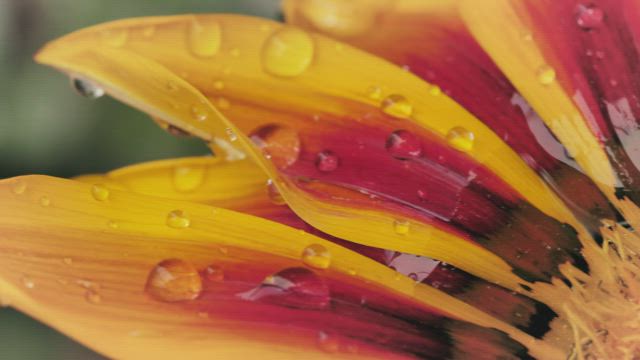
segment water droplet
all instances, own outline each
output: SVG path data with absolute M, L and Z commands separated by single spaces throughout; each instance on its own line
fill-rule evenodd
M 172 92 L 178 89 L 178 85 L 175 81 L 171 80 L 168 80 L 165 84 L 166 91 L 167 90 Z
M 23 286 L 29 289 L 33 289 L 35 287 L 35 283 L 31 278 L 27 276 L 23 276 L 21 279 Z
M 338 337 L 321 331 L 318 335 L 318 345 L 323 351 L 331 353 L 335 353 L 339 351 L 340 345 L 340 341 Z
M 373 28 L 378 16 L 386 12 L 392 2 L 383 0 L 362 2 L 356 1 L 332 0 L 308 0 L 304 1 L 300 1 L 300 11 L 304 16 L 306 21 L 310 22 L 314 27 L 324 33 L 340 38 L 364 35 L 368 31 L 375 31 Z M 361 5 L 366 3 L 366 7 Z
M 72 78 L 71 80 L 73 88 L 81 95 L 91 99 L 95 99 L 101 97 L 105 94 L 105 91 L 94 83 L 88 80 L 83 79 L 79 78 Z
M 348 271 L 347 271 L 349 275 L 353 276 L 357 275 L 357 271 L 354 269 L 348 269 Z
M 25 183 L 21 181 L 18 181 L 13 184 L 12 183 L 11 189 L 14 194 L 19 195 L 23 194 L 26 191 L 27 187 L 26 183 Z
M 577 9 L 576 20 L 577 25 L 581 28 L 585 30 L 591 30 L 599 27 L 602 25 L 604 18 L 604 12 L 599 8 L 594 5 L 578 5 Z
M 142 33 L 143 37 L 147 38 L 151 38 L 155 33 L 156 28 L 152 25 L 148 25 L 150 26 L 147 26 L 142 29 Z
M 224 272 L 221 267 L 214 265 L 209 265 L 204 271 L 204 278 L 209 281 L 212 282 L 220 282 L 224 281 L 225 275 L 224 277 Z
M 236 141 L 238 138 L 237 134 L 235 132 L 232 128 L 226 128 L 225 131 L 230 141 Z
M 118 222 L 117 222 L 113 220 L 109 220 L 107 223 L 107 226 L 110 228 L 115 229 L 119 228 L 119 226 Z
M 179 192 L 187 192 L 194 191 L 202 185 L 204 181 L 206 170 L 205 166 L 179 166 L 174 168 L 173 175 L 173 184 L 175 189 Z
M 420 199 L 425 201 L 429 200 L 429 193 L 424 189 L 421 189 L 417 190 L 417 195 Z
M 286 202 L 284 198 L 281 194 L 274 182 L 270 178 L 267 182 L 267 190 L 268 196 L 271 202 L 276 205 L 284 205 L 287 203 Z
M 193 105 L 191 108 L 191 114 L 194 119 L 198 121 L 203 121 L 207 120 L 208 116 L 208 111 L 201 105 Z
M 410 222 L 406 220 L 395 220 L 394 223 L 394 232 L 400 235 L 405 235 L 409 232 L 410 228 Z
M 429 90 L 429 93 L 433 96 L 438 96 L 442 94 L 442 91 L 440 87 L 436 85 L 432 85 Z
M 219 50 L 221 43 L 221 29 L 220 24 L 214 21 L 206 20 L 201 21 L 194 17 L 189 26 L 188 33 L 188 41 L 189 47 L 193 54 L 199 57 L 210 57 L 216 54 Z
M 475 138 L 474 134 L 470 131 L 462 127 L 454 127 L 448 131 L 446 138 L 449 144 L 456 149 L 465 152 L 471 151 L 473 148 Z
M 129 34 L 127 29 L 123 28 L 115 28 L 113 29 L 108 29 L 104 30 L 100 33 L 100 37 L 102 44 L 113 47 L 120 47 L 124 46 L 128 39 Z
M 537 73 L 538 81 L 543 85 L 548 85 L 552 84 L 555 80 L 556 78 L 556 74 L 555 70 L 551 67 L 547 65 L 543 65 L 538 69 Z
M 41 206 L 46 207 L 47 207 L 51 204 L 51 200 L 46 196 L 42 196 L 39 201 Z
M 229 109 L 231 105 L 228 99 L 224 98 L 225 97 L 221 97 L 217 99 L 216 104 L 217 105 L 219 109 L 224 109 L 222 110 Z
M 168 259 L 157 264 L 150 272 L 147 280 L 146 291 L 153 297 L 158 300 L 169 302 L 183 301 L 196 299 L 200 294 L 202 290 L 202 280 L 197 270 L 188 262 L 178 259 Z
M 271 35 L 266 41 L 262 50 L 262 63 L 266 72 L 275 76 L 292 77 L 300 75 L 311 65 L 314 55 L 314 45 L 313 40 L 308 33 L 302 30 L 291 27 L 283 27 Z
M 382 99 L 382 88 L 379 86 L 372 86 L 368 89 L 367 94 L 367 95 L 370 99 L 379 101 L 380 100 Z
M 190 220 L 182 210 L 174 210 L 170 212 L 167 217 L 166 223 L 169 227 L 179 229 L 188 228 L 190 225 Z
M 73 263 L 73 259 L 68 257 L 64 257 L 66 258 L 63 258 L 63 262 L 67 265 L 72 265 Z
M 394 117 L 401 118 L 410 118 L 413 112 L 413 107 L 406 97 L 402 95 L 396 94 L 392 94 L 385 98 L 382 102 L 381 106 L 383 112 Z
M 407 159 L 422 156 L 422 144 L 419 138 L 409 131 L 403 130 L 397 130 L 390 134 L 386 142 L 386 148 L 390 155 L 399 159 Z
M 331 256 L 329 252 L 323 245 L 317 244 L 312 244 L 304 249 L 302 253 L 302 261 L 307 265 L 314 268 L 321 269 L 326 269 L 330 266 L 331 262 Z
M 331 151 L 325 150 L 326 151 L 318 152 L 315 164 L 317 169 L 322 172 L 331 172 L 337 169 L 339 165 L 339 159 L 337 155 Z
M 96 291 L 92 289 L 87 289 L 84 296 L 86 301 L 93 304 L 97 304 L 101 303 L 102 299 L 100 294 Z
M 108 189 L 104 186 L 99 184 L 96 184 L 92 186 L 91 192 L 94 199 L 98 201 L 106 201 L 109 197 L 110 193 Z
M 215 90 L 223 90 L 225 86 L 223 81 L 219 80 L 215 81 L 214 81 L 213 85 Z
M 299 157 L 301 149 L 301 142 L 297 132 L 293 128 L 275 125 L 266 125 L 254 131 L 250 137 L 256 146 L 261 149 L 266 158 L 270 159 L 276 167 L 282 170 L 287 168 L 295 163 Z
M 253 289 L 239 295 L 243 300 L 256 301 L 270 303 L 293 308 L 321 310 L 327 308 L 330 303 L 330 293 L 327 285 L 322 278 L 309 269 L 298 267 L 288 268 L 266 277 L 260 285 Z

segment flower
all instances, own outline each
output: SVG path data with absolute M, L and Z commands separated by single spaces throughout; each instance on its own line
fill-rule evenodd
M 69 73 L 80 92 L 93 97 L 105 92 L 145 112 L 171 133 L 196 135 L 210 144 L 216 157 L 167 160 L 69 180 L 30 175 L 0 182 L 0 294 L 5 301 L 103 353 L 116 358 L 293 357 L 304 351 L 304 357 L 543 358 L 625 358 L 638 353 L 638 237 L 633 229 L 640 225 L 635 146 L 637 5 L 626 2 L 583 3 L 485 0 L 480 8 L 475 1 L 302 0 L 284 2 L 288 25 L 238 15 L 192 15 L 130 19 L 87 28 L 50 43 L 35 56 L 37 61 Z

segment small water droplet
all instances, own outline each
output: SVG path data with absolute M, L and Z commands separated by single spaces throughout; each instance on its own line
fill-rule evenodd
M 419 138 L 409 131 L 403 130 L 397 130 L 390 134 L 386 142 L 386 148 L 390 155 L 399 159 L 406 159 L 418 157 L 422 155 L 422 144 Z
M 405 235 L 409 233 L 410 227 L 410 222 L 406 220 L 395 220 L 394 223 L 394 232 L 400 235 Z
M 261 149 L 266 158 L 270 159 L 276 167 L 282 170 L 287 168 L 295 163 L 299 157 L 301 149 L 301 142 L 297 132 L 293 129 L 288 127 L 275 125 L 266 125 L 255 130 L 250 137 L 256 146 Z
M 382 88 L 379 86 L 371 86 L 367 91 L 367 95 L 370 99 L 380 101 L 378 100 L 382 100 Z
M 119 226 L 118 222 L 117 222 L 113 220 L 109 220 L 107 223 L 107 226 L 110 228 L 115 229 L 119 228 Z
M 207 120 L 208 116 L 208 111 L 201 105 L 193 105 L 191 108 L 191 114 L 194 119 L 198 121 L 203 121 Z
M 322 278 L 309 269 L 298 267 L 284 269 L 274 274 L 267 276 L 259 286 L 253 289 L 238 295 L 245 300 L 262 302 L 275 304 L 283 306 L 301 309 L 310 309 L 319 310 L 326 309 L 330 303 L 330 293 L 327 285 Z
M 424 189 L 420 189 L 418 190 L 417 191 L 417 195 L 420 199 L 424 201 L 428 201 L 429 199 L 429 193 Z
M 91 192 L 94 199 L 98 201 L 105 201 L 109 198 L 110 194 L 109 190 L 103 185 L 97 184 L 96 184 L 92 186 Z
M 326 151 L 319 152 L 317 155 L 315 164 L 317 169 L 322 172 L 331 172 L 337 169 L 339 165 L 339 159 L 336 154 L 329 150 L 324 150 Z
M 442 94 L 442 91 L 440 87 L 436 85 L 432 85 L 429 90 L 429 93 L 433 96 L 438 96 Z
M 338 337 L 321 331 L 318 335 L 318 346 L 324 351 L 330 353 L 335 353 L 339 351 L 340 345 L 340 341 Z
M 266 41 L 263 47 L 261 55 L 263 67 L 266 72 L 272 75 L 284 77 L 292 77 L 300 75 L 308 69 L 312 62 L 314 55 L 314 45 L 313 40 L 310 35 L 306 32 L 297 28 L 289 27 L 282 27 L 271 35 Z
M 102 44 L 113 47 L 121 47 L 125 45 L 128 39 L 129 33 L 127 29 L 123 28 L 114 28 L 112 29 L 108 29 L 104 30 L 100 33 L 100 37 Z
M 63 262 L 67 265 L 72 265 L 73 263 L 73 259 L 68 257 L 64 257 L 66 258 L 63 258 Z
M 143 37 L 147 38 L 151 38 L 155 33 L 156 28 L 152 25 L 148 25 L 150 26 L 147 26 L 142 29 L 142 33 Z
M 19 195 L 24 194 L 27 188 L 27 184 L 21 181 L 18 181 L 13 184 L 12 183 L 11 189 L 14 194 Z
M 391 94 L 382 101 L 381 107 L 383 112 L 394 117 L 401 118 L 410 118 L 413 112 L 413 107 L 412 105 L 405 96 L 398 94 Z
M 200 294 L 202 290 L 202 280 L 197 270 L 188 262 L 178 259 L 168 259 L 157 264 L 150 272 L 147 280 L 146 291 L 153 297 L 158 300 L 169 302 L 183 301 L 196 299 Z
M 171 80 L 168 80 L 165 84 L 166 91 L 167 90 L 172 92 L 178 89 L 178 85 L 175 81 Z
M 223 90 L 225 86 L 224 82 L 220 80 L 216 80 L 218 81 L 214 81 L 213 85 L 215 90 Z
M 348 269 L 348 271 L 347 271 L 349 275 L 353 276 L 357 275 L 357 271 L 354 269 Z
M 220 267 L 216 265 L 209 265 L 204 271 L 204 278 L 209 281 L 212 282 L 220 282 L 224 281 L 225 275 L 224 277 L 224 272 L 221 267 Z
M 231 104 L 228 99 L 224 98 L 225 97 L 221 97 L 217 99 L 216 104 L 218 107 L 218 108 L 223 110 L 228 109 L 230 108 Z
M 92 289 L 86 289 L 85 292 L 84 296 L 86 301 L 93 304 L 97 304 L 101 303 L 102 299 L 101 295 L 96 291 Z
M 475 138 L 474 134 L 470 131 L 462 127 L 455 127 L 450 129 L 446 137 L 448 143 L 453 147 L 458 150 L 465 152 L 471 151 L 473 149 Z
M 604 18 L 604 12 L 599 8 L 594 5 L 578 5 L 576 13 L 576 22 L 579 27 L 585 30 L 591 30 L 599 27 L 602 25 Z
M 314 268 L 321 269 L 326 269 L 330 266 L 331 262 L 331 256 L 329 251 L 323 245 L 317 244 L 312 244 L 304 249 L 302 253 L 302 261 L 307 265 Z
M 81 95 L 88 98 L 95 99 L 101 97 L 105 94 L 105 91 L 94 83 L 88 80 L 79 78 L 72 78 L 71 80 L 73 88 Z
M 27 276 L 23 276 L 21 279 L 23 286 L 29 289 L 33 289 L 35 287 L 35 283 L 31 278 Z
M 225 131 L 230 141 L 237 141 L 238 137 L 234 130 L 231 128 L 226 128 Z
M 189 48 L 193 54 L 199 57 L 210 57 L 216 54 L 219 50 L 221 43 L 221 28 L 219 23 L 209 20 L 201 20 L 194 17 L 189 26 L 188 31 L 188 42 Z
M 285 205 L 286 203 L 285 199 L 283 197 L 273 181 L 270 178 L 267 182 L 267 190 L 268 196 L 271 202 L 276 205 Z
M 172 210 L 168 215 L 166 219 L 166 223 L 168 227 L 179 229 L 188 228 L 190 225 L 190 220 L 182 210 Z
M 538 69 L 537 73 L 538 81 L 543 85 L 548 85 L 552 84 L 555 80 L 556 78 L 556 74 L 555 70 L 551 67 L 547 65 L 543 65 Z
M 173 175 L 173 184 L 175 189 L 179 192 L 187 192 L 194 191 L 202 185 L 204 181 L 206 170 L 205 166 L 179 166 L 174 168 Z
M 39 201 L 41 206 L 46 207 L 47 207 L 51 204 L 51 200 L 46 196 L 42 196 Z

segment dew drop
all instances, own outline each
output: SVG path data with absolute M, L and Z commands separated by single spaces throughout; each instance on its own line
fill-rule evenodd
M 17 181 L 12 185 L 11 189 L 14 194 L 19 195 L 24 194 L 27 188 L 27 184 L 21 181 Z
M 72 78 L 71 80 L 73 88 L 77 91 L 76 92 L 85 97 L 92 99 L 101 98 L 105 93 L 104 89 L 101 88 L 91 81 L 79 78 Z
M 401 118 L 410 118 L 413 112 L 413 107 L 412 105 L 405 96 L 398 94 L 392 94 L 387 97 L 382 101 L 381 106 L 383 112 L 394 117 Z
M 268 196 L 271 202 L 276 205 L 283 205 L 287 204 L 284 198 L 273 181 L 270 178 L 267 182 L 267 190 Z
M 584 30 L 591 30 L 599 27 L 602 25 L 604 18 L 604 12 L 599 8 L 593 5 L 578 5 L 577 9 L 576 20 L 577 25 Z
M 337 169 L 339 165 L 339 159 L 336 154 L 329 150 L 324 150 L 326 151 L 319 152 L 317 155 L 315 164 L 317 169 L 322 172 L 331 172 Z
M 368 31 L 372 31 L 377 18 L 381 14 L 387 11 L 390 1 L 366 1 L 367 6 L 359 6 L 360 2 L 339 0 L 308 0 L 300 1 L 300 11 L 305 17 L 305 19 L 321 32 L 329 34 L 338 38 L 358 36 L 362 35 Z
M 438 96 L 442 94 L 442 91 L 440 87 L 436 85 L 432 85 L 429 90 L 430 95 L 434 96 Z
M 370 99 L 380 101 L 378 100 L 382 100 L 382 88 L 379 86 L 371 86 L 367 91 L 367 95 Z
M 63 258 L 63 260 L 64 264 L 68 265 L 72 265 L 73 263 L 73 259 L 68 257 L 67 257 Z
M 207 120 L 208 116 L 208 113 L 206 109 L 201 105 L 193 105 L 191 108 L 191 114 L 194 119 L 198 121 L 203 121 Z
M 194 266 L 187 262 L 179 259 L 168 259 L 157 264 L 149 273 L 146 285 L 146 289 L 147 293 L 157 300 L 171 302 L 183 301 L 196 299 L 200 294 L 202 290 L 202 280 L 198 272 Z
M 231 128 L 226 128 L 225 131 L 230 141 L 237 141 L 238 137 L 234 130 Z
M 191 22 L 188 29 L 188 44 L 189 48 L 193 54 L 199 57 L 210 57 L 214 55 L 219 51 L 221 43 L 221 29 L 220 24 L 214 21 L 206 20 L 202 22 L 195 18 Z
M 224 272 L 221 267 L 220 267 L 216 265 L 211 265 L 204 269 L 204 278 L 209 281 L 212 282 L 218 283 L 224 281 L 225 275 L 224 277 Z
M 261 57 L 263 66 L 265 71 L 272 75 L 284 77 L 292 77 L 300 75 L 308 69 L 312 62 L 314 55 L 314 45 L 313 40 L 307 32 L 293 27 L 283 27 L 271 35 L 266 41 L 262 49 Z
M 322 331 L 319 332 L 317 342 L 319 347 L 324 351 L 330 353 L 335 353 L 339 351 L 340 347 L 340 340 L 335 336 Z
M 168 215 L 166 221 L 167 226 L 172 228 L 179 229 L 188 228 L 190 225 L 190 220 L 182 210 L 172 210 Z
M 261 149 L 266 158 L 270 159 L 276 167 L 282 170 L 287 168 L 295 163 L 299 157 L 301 149 L 301 142 L 297 132 L 293 129 L 288 127 L 275 125 L 266 125 L 255 130 L 250 137 L 256 146 Z
M 176 191 L 181 192 L 190 192 L 195 190 L 203 184 L 205 176 L 206 171 L 205 167 L 201 166 L 179 166 L 174 168 L 173 175 L 173 184 Z
M 29 289 L 33 289 L 35 287 L 35 283 L 31 278 L 27 276 L 23 276 L 21 279 L 23 286 Z
M 472 150 L 474 145 L 475 136 L 472 132 L 462 127 L 455 127 L 450 129 L 446 137 L 447 141 L 450 145 L 456 149 L 464 152 L 468 152 Z
M 395 233 L 401 235 L 405 235 L 409 233 L 410 227 L 410 222 L 406 220 L 395 220 L 394 223 L 394 229 Z
M 538 69 L 537 74 L 538 81 L 543 85 L 548 85 L 552 84 L 555 80 L 556 78 L 556 74 L 555 70 L 551 67 L 547 65 L 543 65 Z
M 94 199 L 98 201 L 105 201 L 109 198 L 110 194 L 109 190 L 104 186 L 99 184 L 96 184 L 92 186 L 91 192 Z
M 86 289 L 85 292 L 84 296 L 86 301 L 93 304 L 97 304 L 101 303 L 102 299 L 101 295 L 96 291 L 92 289 Z
M 231 104 L 228 99 L 224 98 L 225 97 L 221 97 L 217 99 L 216 104 L 217 105 L 219 109 L 221 109 L 225 110 L 230 108 Z
M 107 223 L 107 226 L 112 229 L 116 229 L 119 228 L 119 223 L 113 220 L 109 220 Z
M 44 207 L 48 207 L 51 203 L 51 199 L 46 196 L 42 196 L 39 201 L 40 205 Z
M 405 130 L 397 130 L 390 134 L 386 142 L 386 148 L 390 155 L 399 159 L 406 159 L 418 157 L 422 155 L 422 145 L 420 139 L 410 132 Z
M 102 44 L 113 47 L 121 47 L 125 45 L 128 39 L 129 33 L 127 29 L 123 28 L 116 28 L 104 30 L 100 33 L 100 37 Z
M 219 90 L 223 90 L 225 86 L 224 82 L 220 80 L 216 80 L 218 81 L 214 81 L 213 85 L 214 89 Z
M 165 89 L 172 92 L 178 89 L 178 85 L 176 82 L 172 80 L 168 80 L 165 84 Z
M 326 309 L 330 303 L 330 295 L 329 288 L 322 278 L 309 269 L 298 267 L 284 269 L 274 274 L 267 276 L 259 286 L 238 296 L 245 300 L 264 302 L 289 307 L 301 309 L 310 309 L 319 310 Z
M 307 265 L 314 268 L 321 269 L 326 269 L 330 266 L 331 262 L 331 257 L 330 253 L 323 245 L 317 244 L 312 244 L 304 249 L 302 253 L 302 261 Z

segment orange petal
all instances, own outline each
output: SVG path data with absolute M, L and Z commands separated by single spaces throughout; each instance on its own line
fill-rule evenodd
M 535 351 L 555 352 L 514 329 L 434 289 L 420 285 L 371 260 L 329 242 L 269 221 L 209 206 L 146 196 L 37 175 L 0 181 L 0 234 L 0 292 L 3 300 L 109 356 L 117 358 L 208 358 L 215 356 L 230 358 L 257 356 L 276 359 L 305 352 L 305 358 L 346 357 L 403 357 L 424 354 L 466 354 L 477 349 L 481 338 L 493 355 L 517 354 L 525 351 L 521 346 L 493 331 L 443 317 L 449 314 L 464 318 L 478 325 L 502 329 Z M 450 344 L 436 339 L 450 339 Z

